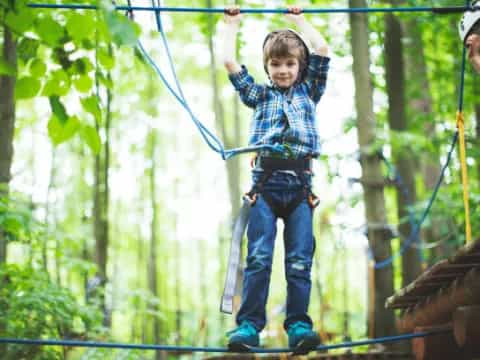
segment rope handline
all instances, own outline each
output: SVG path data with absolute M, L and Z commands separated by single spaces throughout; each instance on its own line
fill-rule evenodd
M 139 344 L 117 343 L 88 341 L 66 340 L 30 339 L 4 338 L 0 338 L 0 343 L 7 344 L 56 346 L 80 347 L 97 348 L 133 349 L 140 350 L 160 350 L 174 352 L 195 352 L 226 353 L 231 352 L 228 348 L 220 347 L 204 347 L 182 346 L 147 344 Z M 321 351 L 344 348 L 348 348 L 372 344 L 393 342 L 438 335 L 451 332 L 451 329 L 437 330 L 383 337 L 378 338 L 347 342 L 329 345 L 320 345 L 313 351 Z M 258 348 L 251 349 L 250 353 L 291 353 L 294 349 L 286 348 Z
M 171 72 L 174 76 L 175 83 L 181 96 L 185 101 L 185 97 L 184 95 L 177 76 L 175 68 L 173 65 L 173 59 L 164 31 L 160 11 L 155 11 L 155 18 L 157 26 L 157 29 L 160 34 L 162 38 L 162 41 L 166 51 Z M 156 0 L 157 6 L 160 6 L 160 0 Z M 155 4 L 155 0 L 151 0 L 152 6 L 156 5 Z
M 222 154 L 223 152 L 221 145 L 216 137 L 200 122 L 198 120 L 193 113 L 186 102 L 175 92 L 162 73 L 154 61 L 153 61 L 144 48 L 141 42 L 139 41 L 137 46 L 141 53 L 147 61 L 157 73 L 164 84 L 168 89 L 171 93 L 184 108 L 189 114 L 192 120 L 199 129 L 201 129 L 200 133 L 206 142 L 211 148 L 213 150 Z M 217 147 L 211 142 L 212 141 L 216 143 Z
M 461 13 L 467 11 L 473 11 L 480 10 L 480 6 L 449 6 L 445 7 L 405 7 L 383 8 L 379 7 L 375 8 L 322 8 L 302 9 L 302 13 L 373 13 L 377 12 L 382 13 L 407 12 L 431 12 L 437 14 L 444 14 Z M 150 7 L 142 6 L 115 6 L 115 10 L 140 11 L 169 12 L 179 12 L 190 13 L 194 12 L 213 13 L 224 13 L 226 8 L 204 8 L 182 7 L 174 7 L 154 6 Z M 99 8 L 96 5 L 82 4 L 57 4 L 35 3 L 28 3 L 27 6 L 33 8 L 62 9 L 74 9 L 95 10 Z M 288 13 L 288 9 L 262 8 L 246 8 L 240 9 L 240 13 L 251 13 L 255 14 L 262 13 L 274 13 L 283 14 Z
M 199 130 L 200 133 L 210 148 L 221 155 L 222 159 L 226 160 L 236 155 L 249 152 L 254 152 L 266 149 L 279 153 L 283 152 L 284 148 L 282 144 L 267 145 L 269 144 L 250 146 L 226 150 L 224 149 L 220 140 L 207 128 L 200 122 L 191 109 L 186 101 L 180 97 L 171 86 L 157 65 L 145 50 L 140 40 L 138 43 L 138 48 L 143 56 L 159 76 L 162 81 L 169 91 L 184 108 L 189 113 L 190 117 Z
M 271 144 L 265 144 L 225 150 L 221 141 L 207 128 L 203 124 L 194 114 L 187 101 L 184 95 L 173 64 L 173 60 L 162 24 L 162 23 L 159 11 L 155 12 L 156 17 L 157 29 L 161 35 L 162 41 L 166 51 L 170 69 L 174 78 L 178 93 L 171 86 L 157 65 L 148 54 L 139 40 L 138 43 L 138 48 L 147 61 L 154 69 L 160 77 L 162 81 L 179 102 L 189 114 L 192 120 L 198 129 L 203 138 L 210 148 L 221 155 L 222 159 L 226 160 L 236 155 L 249 152 L 257 152 L 261 150 L 267 150 L 278 153 L 282 153 L 284 149 L 283 145 L 279 144 L 269 145 Z M 152 4 L 155 2 L 152 0 Z

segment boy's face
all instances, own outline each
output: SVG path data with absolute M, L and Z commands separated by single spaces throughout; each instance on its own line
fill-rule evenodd
M 298 77 L 299 73 L 299 63 L 298 59 L 294 56 L 289 56 L 287 57 L 275 57 L 268 59 L 267 66 L 268 73 L 273 83 L 279 87 L 285 89 L 290 87 L 294 84 Z

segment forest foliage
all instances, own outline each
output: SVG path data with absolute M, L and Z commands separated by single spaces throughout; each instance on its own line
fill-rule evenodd
M 234 318 L 218 313 L 231 232 L 233 198 L 240 198 L 226 172 L 231 171 L 242 191 L 249 187 L 249 158 L 241 155 L 238 170 L 228 169 L 218 155 L 208 149 L 183 108 L 179 106 L 136 47 L 140 39 L 172 84 L 167 56 L 151 13 L 135 12 L 133 21 L 106 0 L 62 1 L 77 4 L 95 4 L 99 10 L 54 10 L 28 7 L 28 0 L 0 0 L 0 33 L 12 32 L 16 47 L 15 64 L 0 56 L 0 76 L 15 78 L 15 129 L 10 181 L 0 186 L 0 231 L 9 251 L 0 268 L 0 337 L 39 338 L 67 338 L 142 343 L 223 346 L 225 332 L 234 326 Z M 326 93 L 318 112 L 324 152 L 316 165 L 315 189 L 322 201 L 315 213 L 316 249 L 310 312 L 324 340 L 333 341 L 368 336 L 368 271 L 369 255 L 357 140 L 357 127 L 348 18 L 345 14 L 306 15 L 328 39 L 332 54 L 332 68 Z M 383 164 L 384 178 L 395 179 L 395 152 L 412 154 L 416 201 L 407 207 L 418 222 L 433 192 L 422 169 L 444 165 L 455 129 L 463 51 L 456 28 L 459 15 L 438 15 L 427 13 L 399 13 L 407 78 L 405 90 L 407 129 L 396 132 L 389 127 L 387 86 L 385 76 L 385 14 L 368 14 L 370 74 L 373 83 L 376 138 L 366 153 L 382 153 L 393 167 Z M 162 13 L 162 18 L 177 74 L 193 111 L 227 144 L 246 144 L 250 111 L 239 106 L 220 60 L 222 16 L 199 13 Z M 421 241 L 415 245 L 427 266 L 447 256 L 466 241 L 459 158 L 455 151 L 435 202 L 422 228 Z M 464 101 L 471 206 L 480 198 L 478 151 L 479 81 L 467 64 Z M 260 81 L 265 80 L 260 53 L 263 32 L 287 25 L 280 15 L 244 15 L 239 42 L 239 57 Z M 0 345 L 8 359 L 149 358 L 136 352 Z M 285 296 L 281 239 L 278 239 L 269 303 L 269 323 L 262 342 L 274 346 L 287 343 L 282 327 Z M 393 229 L 392 252 L 396 253 L 407 236 L 396 230 L 410 219 L 398 217 L 397 187 L 385 185 L 386 217 Z M 369 7 L 400 6 L 439 6 L 464 5 L 464 0 L 410 0 L 391 2 L 369 0 Z M 348 7 L 348 0 L 304 0 L 297 3 L 310 8 Z M 242 7 L 281 7 L 292 2 L 243 0 Z M 402 259 L 393 260 L 395 289 L 402 285 Z M 104 264 L 99 258 L 99 229 L 107 229 Z M 427 86 L 416 72 L 420 56 L 426 67 Z M 198 1 L 196 7 L 225 7 L 224 1 Z M 480 213 L 472 211 L 473 234 L 478 233 Z M 212 74 L 216 74 L 219 98 L 214 105 Z M 186 6 L 182 0 L 167 0 L 163 5 Z M 136 1 L 150 7 L 150 1 Z

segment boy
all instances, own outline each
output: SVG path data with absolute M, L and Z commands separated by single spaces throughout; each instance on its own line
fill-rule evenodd
M 480 72 L 480 9 L 475 11 L 469 11 L 465 12 L 459 24 L 459 29 L 460 37 L 463 43 L 468 49 L 468 59 L 472 65 L 476 72 Z M 474 1 L 470 6 L 480 6 L 480 1 Z
M 324 92 L 329 65 L 328 48 L 324 39 L 304 18 L 299 7 L 290 7 L 285 17 L 297 26 L 314 47 L 315 54 L 310 54 L 304 40 L 292 29 L 272 31 L 263 42 L 264 68 L 270 80 L 270 85 L 257 85 L 244 66 L 239 65 L 235 59 L 235 41 L 241 17 L 239 7 L 233 7 L 226 10 L 225 49 L 224 64 L 229 74 L 229 78 L 245 104 L 255 110 L 250 132 L 249 145 L 282 144 L 287 151 L 280 155 L 262 151 L 258 154 L 252 171 L 253 185 L 249 195 L 254 203 L 250 213 L 247 233 L 248 241 L 247 265 L 244 273 L 242 303 L 236 318 L 238 327 L 229 333 L 229 348 L 234 351 L 248 351 L 250 347 L 259 346 L 259 332 L 264 328 L 266 320 L 265 308 L 267 300 L 276 231 L 276 221 L 279 216 L 284 220 L 285 272 L 287 283 L 286 317 L 284 327 L 288 334 L 289 344 L 296 354 L 305 354 L 314 349 L 320 344 L 320 337 L 312 329 L 312 321 L 307 313 L 311 287 L 310 276 L 314 246 L 312 223 L 313 206 L 311 188 L 311 159 L 319 155 L 319 143 L 315 120 L 315 107 Z

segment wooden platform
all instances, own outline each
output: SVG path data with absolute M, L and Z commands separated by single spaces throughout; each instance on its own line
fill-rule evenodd
M 419 338 L 412 341 L 413 349 L 417 359 L 448 360 L 464 360 L 480 358 L 480 239 L 463 247 L 451 258 L 439 262 L 426 271 L 413 282 L 386 300 L 386 308 L 397 309 L 401 311 L 397 324 L 399 331 L 407 333 L 441 329 L 450 329 L 451 333 L 424 338 Z

